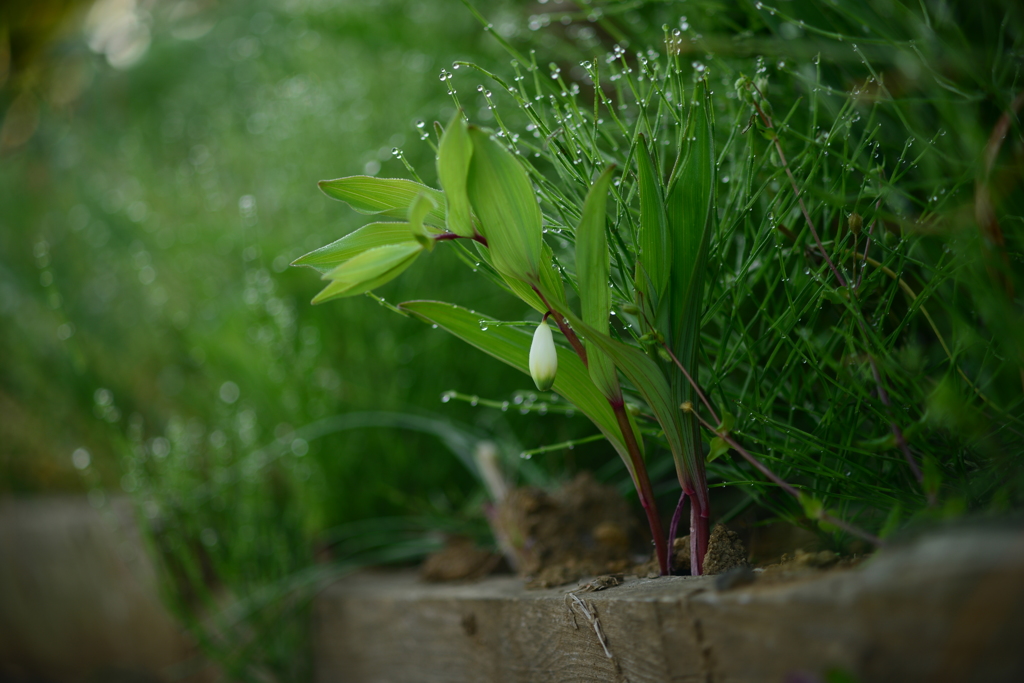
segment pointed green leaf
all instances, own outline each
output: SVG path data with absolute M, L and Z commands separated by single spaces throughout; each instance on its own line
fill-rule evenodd
M 422 192 L 414 200 L 409 208 L 408 215 L 410 229 L 415 240 L 424 247 L 429 250 L 433 249 L 435 243 L 427 231 L 424 226 L 424 219 L 430 211 L 436 209 L 437 207 L 432 198 L 428 195 Z
M 444 195 L 439 191 L 407 179 L 378 178 L 370 176 L 354 176 L 332 180 L 325 180 L 318 183 L 321 190 L 330 197 L 346 202 L 357 212 L 372 215 L 376 214 L 406 220 L 410 206 L 420 193 L 425 193 L 434 201 L 437 208 L 432 209 L 425 218 L 425 222 L 436 227 L 444 227 L 445 223 L 444 207 L 445 203 Z
M 527 173 L 513 155 L 487 132 L 472 126 L 468 130 L 474 148 L 467 181 L 467 190 L 472 207 L 481 224 L 481 232 L 487 239 L 494 266 L 502 273 L 534 284 L 538 280 L 542 246 L 541 230 L 542 217 Z
M 610 166 L 598 179 L 591 188 L 584 202 L 581 219 L 576 231 L 576 263 L 582 319 L 589 325 L 603 334 L 608 334 L 611 305 L 611 294 L 609 280 L 610 260 L 605 229 L 606 217 L 606 200 L 614 166 Z M 587 347 L 590 376 L 606 398 L 612 400 L 621 399 L 621 392 L 614 362 L 598 347 L 588 343 Z
M 409 267 L 423 249 L 419 243 L 413 242 L 409 244 L 400 244 L 383 246 L 368 250 L 343 263 L 323 276 L 324 280 L 331 280 L 330 284 L 313 299 L 312 303 L 317 304 L 331 299 L 352 296 L 364 293 L 382 285 L 396 277 Z
M 697 85 L 691 107 L 690 149 L 667 194 L 666 207 L 673 254 L 664 314 L 672 326 L 665 338 L 675 355 L 692 376 L 696 376 L 699 358 L 700 324 L 706 280 L 706 262 L 714 219 L 715 160 L 711 101 L 707 83 L 701 80 Z M 685 464 L 689 467 L 701 505 L 707 509 L 704 461 L 701 457 L 701 437 L 699 424 L 693 414 L 683 416 L 683 427 L 680 433 Z M 688 380 L 680 372 L 673 372 L 671 387 L 675 405 L 693 401 L 694 393 Z
M 437 158 L 438 177 L 444 192 L 447 204 L 447 228 L 451 232 L 464 237 L 471 237 L 475 234 L 472 224 L 469 199 L 466 191 L 468 173 L 473 150 L 466 123 L 460 111 L 456 113 L 440 140 Z
M 324 274 L 330 271 L 340 264 L 370 249 L 387 245 L 407 244 L 415 242 L 409 223 L 371 223 L 350 233 L 332 243 L 307 254 L 294 261 L 291 266 L 307 266 L 315 269 Z
M 492 318 L 448 303 L 432 301 L 411 301 L 400 304 L 399 308 L 429 323 L 435 324 L 477 348 L 528 375 L 529 371 L 529 352 L 532 341 L 532 330 L 528 332 L 516 327 L 487 325 L 496 321 Z M 553 387 L 554 391 L 570 402 L 595 424 L 618 452 L 632 475 L 633 468 L 623 441 L 612 409 L 590 379 L 587 369 L 573 352 L 563 347 L 557 347 L 558 370 Z
M 714 188 L 715 168 L 712 109 L 707 84 L 700 80 L 694 96 L 691 117 L 693 124 L 691 148 L 668 194 L 667 211 L 673 251 L 670 285 L 671 291 L 670 320 L 674 321 L 670 343 L 678 358 L 685 364 L 691 362 L 696 350 L 696 343 L 706 281 L 706 260 L 714 218 Z
M 609 316 L 611 309 L 611 292 L 609 286 L 609 254 L 605 226 L 607 196 L 614 166 L 610 166 L 593 184 L 584 202 L 581 218 L 576 230 L 576 266 L 581 304 L 581 316 L 584 321 L 606 335 L 609 328 Z
M 636 289 L 640 293 L 644 310 L 652 324 L 669 279 L 671 265 L 672 251 L 662 183 L 647 146 L 645 138 L 641 137 L 637 155 L 640 208 L 640 221 L 637 245 L 638 249 L 635 283 Z

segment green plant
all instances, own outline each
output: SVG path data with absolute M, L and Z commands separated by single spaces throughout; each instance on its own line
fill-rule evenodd
M 441 241 L 462 238 L 477 242 L 477 252 L 494 279 L 558 326 L 577 358 L 565 351 L 557 363 L 562 372 L 555 377 L 555 353 L 549 329 L 542 320 L 529 349 L 519 331 L 506 327 L 488 333 L 488 320 L 467 310 L 432 302 L 406 302 L 397 309 L 441 326 L 513 366 L 530 371 L 542 392 L 551 386 L 594 421 L 625 461 L 648 517 L 662 573 L 670 573 L 667 547 L 641 449 L 642 437 L 627 407 L 616 369 L 622 372 L 645 398 L 670 443 L 683 491 L 692 498 L 693 573 L 699 574 L 707 539 L 707 488 L 695 421 L 674 407 L 689 399 L 690 387 L 681 373 L 667 373 L 642 351 L 609 336 L 612 301 L 611 290 L 625 282 L 646 334 L 689 361 L 696 360 L 696 321 L 702 306 L 705 258 L 712 221 L 713 151 L 711 103 L 703 83 L 691 113 L 695 144 L 680 146 L 679 173 L 662 186 L 645 146 L 641 152 L 641 205 L 636 262 L 612 275 L 606 231 L 606 199 L 613 175 L 611 166 L 598 177 L 583 202 L 574 234 L 576 273 L 570 281 L 581 302 L 579 316 L 567 304 L 564 284 L 554 269 L 551 250 L 542 241 L 542 216 L 527 172 L 491 132 L 468 125 L 458 114 L 440 138 L 436 165 L 445 195 L 412 181 L 358 177 L 321 182 L 323 190 L 364 212 L 408 217 L 408 223 L 374 223 L 294 262 L 318 268 L 330 282 L 313 302 L 364 293 L 398 276 L 422 253 Z M 553 359 L 540 372 L 538 359 L 549 356 Z
M 969 118 L 970 97 L 963 92 L 961 109 L 937 95 L 904 104 L 891 96 L 864 96 L 885 88 L 870 59 L 892 60 L 914 44 L 885 30 L 883 19 L 839 5 L 832 31 L 798 17 L 815 14 L 810 5 L 796 5 L 789 16 L 760 4 L 737 11 L 754 31 L 805 31 L 851 49 L 859 64 L 832 70 L 813 55 L 795 63 L 737 56 L 681 21 L 682 30 L 665 27 L 662 51 L 628 52 L 618 45 L 602 60 L 582 60 L 569 80 L 553 62 L 549 79 L 541 78 L 534 53 L 526 58 L 508 44 L 514 77 L 506 79 L 467 62 L 455 64 L 481 73 L 516 105 L 503 115 L 485 85 L 477 88 L 497 126 L 492 135 L 457 118 L 438 136 L 438 176 L 443 193 L 414 181 L 347 178 L 320 183 L 324 191 L 362 211 L 407 220 L 404 224 L 374 224 L 296 261 L 319 269 L 330 282 L 315 301 L 357 294 L 383 285 L 436 245 L 450 240 L 471 267 L 555 322 L 562 332 L 554 389 L 590 417 L 622 456 L 644 505 L 664 572 L 667 568 L 660 524 L 644 469 L 642 436 L 655 437 L 672 451 L 683 492 L 691 498 L 692 571 L 698 572 L 708 510 L 704 463 L 722 485 L 741 485 L 756 499 L 795 521 L 808 521 L 838 540 L 851 535 L 874 543 L 909 519 L 956 514 L 966 506 L 1020 499 L 1019 463 L 1009 453 L 1021 400 L 1005 391 L 1022 364 L 1009 332 L 997 339 L 1009 352 L 998 356 L 962 341 L 954 353 L 946 335 L 971 335 L 960 314 L 963 305 L 1004 307 L 1005 295 L 972 274 L 979 259 L 997 271 L 996 283 L 1016 277 L 1004 255 L 1000 265 L 954 233 L 929 230 L 947 203 L 974 173 L 967 164 L 942 181 L 957 165 L 936 129 L 910 158 L 919 126 L 904 110 L 919 106 Z M 521 323 L 504 323 L 449 304 L 413 300 L 391 308 L 437 325 L 526 373 L 530 343 Z M 954 20 L 900 8 L 911 31 L 919 20 L 945 37 L 956 32 Z M 941 416 L 981 400 L 973 428 Z M 870 56 L 846 31 L 855 20 L 876 37 Z M 714 45 L 727 56 L 686 64 L 682 55 Z M 711 98 L 711 67 L 727 91 Z M 935 182 L 923 204 L 920 195 L 924 173 Z M 856 79 L 849 90 L 833 85 L 840 77 Z M 1015 314 L 986 324 L 1018 325 Z M 600 23 L 614 35 L 618 24 L 606 16 Z M 772 109 L 783 100 L 789 109 L 777 119 Z M 714 25 L 713 12 L 699 7 L 706 25 Z M 705 455 L 699 425 L 712 437 Z M 450 72 L 441 72 L 459 105 Z M 982 388 L 967 370 L 989 377 Z M 951 441 L 967 447 L 950 457 Z M 721 457 L 732 449 L 746 462 Z M 971 457 L 992 463 L 987 473 Z

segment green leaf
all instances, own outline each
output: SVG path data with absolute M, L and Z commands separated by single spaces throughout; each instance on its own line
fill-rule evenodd
M 589 191 L 584 202 L 581 218 L 576 230 L 576 263 L 582 320 L 602 334 L 608 334 L 611 305 L 611 294 L 609 278 L 610 260 L 605 229 L 607 196 L 614 166 L 610 166 L 595 182 Z M 591 377 L 604 396 L 610 400 L 621 400 L 621 391 L 614 363 L 600 348 L 587 343 L 589 369 Z
M 330 197 L 346 202 L 357 212 L 370 215 L 379 215 L 406 220 L 411 205 L 418 195 L 422 193 L 427 194 L 435 203 L 435 207 L 425 217 L 425 222 L 436 227 L 445 227 L 445 215 L 443 209 L 446 200 L 440 191 L 407 179 L 378 178 L 370 176 L 353 176 L 333 180 L 325 180 L 317 183 L 321 190 Z
M 467 181 L 467 191 L 472 206 L 481 224 L 481 231 L 487 240 L 494 266 L 501 273 L 533 284 L 539 280 L 542 245 L 541 229 L 542 216 L 527 173 L 513 155 L 486 131 L 472 126 L 468 130 L 474 148 Z
M 641 303 L 652 325 L 669 279 L 672 255 L 671 244 L 662 183 L 656 169 L 645 139 L 641 136 L 637 157 L 640 206 L 640 219 L 635 287 L 641 295 Z
M 710 440 L 710 451 L 706 459 L 708 463 L 727 453 L 731 447 L 722 437 L 716 436 Z
M 440 140 L 437 158 L 438 177 L 445 194 L 447 205 L 447 228 L 451 232 L 464 237 L 472 237 L 475 233 L 472 223 L 469 200 L 466 188 L 473 148 L 465 120 L 460 111 L 456 113 Z
M 368 250 L 338 266 L 322 277 L 333 281 L 312 300 L 314 305 L 331 299 L 352 296 L 369 291 L 395 278 L 411 265 L 423 248 L 420 244 L 414 242 L 410 244 L 387 245 Z
M 669 320 L 674 321 L 669 343 L 676 355 L 690 370 L 695 360 L 706 278 L 707 255 L 714 219 L 714 190 L 715 167 L 711 102 L 707 84 L 701 80 L 694 95 L 692 111 L 693 128 L 691 149 L 668 193 L 667 214 L 673 253 L 670 280 L 671 303 Z
M 707 274 L 707 257 L 714 220 L 715 161 L 712 105 L 707 83 L 703 80 L 698 82 L 692 102 L 691 111 L 690 149 L 667 194 L 666 207 L 672 246 L 672 264 L 666 296 L 667 315 L 658 317 L 669 321 L 671 327 L 664 336 L 669 347 L 692 376 L 697 375 L 699 357 L 700 325 Z M 706 504 L 706 478 L 700 444 L 700 429 L 695 416 L 686 414 L 681 432 L 685 465 L 689 467 L 703 508 Z M 689 382 L 680 371 L 671 374 L 671 391 L 676 406 L 693 400 L 694 392 Z
M 493 318 L 448 303 L 433 301 L 411 301 L 400 304 L 399 308 L 427 322 L 438 326 L 488 354 L 529 375 L 529 352 L 533 335 L 517 327 L 487 325 L 496 322 Z M 590 379 L 587 369 L 573 352 L 563 347 L 557 347 L 558 370 L 552 390 L 570 402 L 582 413 L 591 419 L 618 452 L 632 475 L 633 468 L 612 409 Z
M 424 227 L 424 220 L 427 214 L 432 210 L 437 208 L 437 206 L 429 195 L 421 192 L 413 201 L 409 208 L 408 214 L 409 226 L 415 240 L 430 251 L 434 246 L 434 241 Z
M 307 254 L 294 261 L 291 266 L 308 266 L 324 274 L 330 271 L 340 264 L 370 249 L 383 246 L 414 243 L 415 239 L 408 223 L 371 223 L 350 233 L 332 243 Z

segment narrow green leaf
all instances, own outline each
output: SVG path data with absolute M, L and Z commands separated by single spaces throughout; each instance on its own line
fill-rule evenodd
M 324 274 L 330 271 L 340 264 L 370 249 L 383 246 L 411 243 L 415 241 L 410 225 L 406 223 L 371 223 L 350 233 L 332 243 L 307 254 L 294 261 L 291 265 L 310 267 Z
M 406 220 L 410 206 L 420 193 L 426 193 L 435 203 L 435 208 L 428 212 L 424 220 L 427 224 L 443 228 L 445 224 L 444 206 L 445 201 L 444 195 L 439 191 L 408 179 L 379 178 L 368 176 L 352 176 L 333 180 L 320 181 L 318 185 L 323 192 L 333 198 L 346 202 L 357 212 L 370 215 L 376 214 Z
M 635 287 L 642 297 L 640 302 L 652 325 L 669 279 L 672 255 L 672 249 L 662 183 L 651 156 L 645 138 L 641 136 L 637 154 L 640 207 L 640 221 L 637 246 L 638 250 L 635 280 Z
M 469 133 L 474 148 L 467 181 L 467 191 L 472 206 L 481 224 L 481 231 L 487 240 L 494 265 L 499 272 L 530 283 L 536 283 L 540 275 L 539 267 L 542 249 L 541 225 L 542 217 L 527 173 L 511 153 L 485 130 L 470 126 Z
M 357 295 L 378 287 L 395 278 L 411 265 L 423 248 L 420 244 L 414 242 L 410 244 L 399 244 L 383 246 L 368 250 L 343 263 L 323 276 L 323 279 L 328 279 L 332 282 L 314 298 L 312 303 L 317 304 L 332 299 Z
M 691 149 L 668 193 L 667 214 L 673 252 L 670 282 L 671 298 L 669 319 L 673 321 L 670 344 L 679 359 L 688 364 L 695 351 L 706 280 L 706 260 L 714 218 L 714 187 L 715 169 L 712 109 L 707 84 L 700 80 L 694 96 L 691 117 L 693 124 Z
M 460 111 L 456 113 L 440 140 L 437 158 L 438 177 L 444 192 L 447 204 L 447 228 L 451 232 L 464 237 L 471 237 L 475 234 L 472 224 L 469 199 L 466 188 L 469 169 L 473 148 L 466 123 Z
M 667 320 L 672 325 L 665 337 L 674 354 L 693 376 L 697 375 L 699 357 L 700 323 L 707 277 L 707 257 L 714 220 L 715 159 L 711 99 L 706 81 L 698 81 L 691 107 L 690 149 L 677 175 L 672 181 L 666 200 L 667 216 L 673 252 L 668 290 L 666 294 Z M 707 508 L 704 460 L 701 456 L 701 437 L 699 424 L 693 415 L 684 415 L 681 433 L 684 465 L 688 466 L 702 506 Z M 677 405 L 693 400 L 694 392 L 688 380 L 679 371 L 671 374 L 672 401 Z
M 399 308 L 427 322 L 438 326 L 488 354 L 529 375 L 529 353 L 533 334 L 516 327 L 487 325 L 496 321 L 492 318 L 448 303 L 433 301 L 411 301 L 400 304 Z M 563 347 L 557 347 L 559 369 L 552 389 L 571 403 L 582 413 L 591 419 L 618 452 L 632 475 L 633 468 L 624 444 L 612 409 L 590 379 L 587 369 L 573 352 Z
M 581 218 L 576 231 L 576 261 L 582 320 L 602 334 L 608 334 L 611 305 L 611 293 L 609 283 L 610 260 L 605 229 L 606 217 L 606 200 L 614 166 L 607 169 L 591 187 L 584 202 Z M 608 400 L 621 400 L 621 391 L 614 363 L 600 348 L 588 343 L 587 347 L 590 376 Z
M 605 228 L 607 195 L 614 167 L 610 166 L 592 185 L 584 202 L 581 218 L 575 233 L 576 238 L 575 251 L 582 319 L 598 331 L 607 334 L 609 327 L 609 316 L 611 309 L 611 292 L 609 286 L 609 255 Z

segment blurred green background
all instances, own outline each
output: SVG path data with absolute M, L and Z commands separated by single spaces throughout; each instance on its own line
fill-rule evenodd
M 311 506 L 323 524 L 450 503 L 457 506 L 473 488 L 469 472 L 431 436 L 388 428 L 357 430 L 304 442 L 293 431 L 322 418 L 355 410 L 434 411 L 446 418 L 519 434 L 524 443 L 534 443 L 541 429 L 553 441 L 588 432 L 584 419 L 540 421 L 438 400 L 448 388 L 470 393 L 500 387 L 529 390 L 529 379 L 421 324 L 395 316 L 365 297 L 311 308 L 319 284 L 311 272 L 287 267 L 291 260 L 362 225 L 362 217 L 319 193 L 316 180 L 352 174 L 408 175 L 392 151 L 399 147 L 430 183 L 433 155 L 416 122 L 447 121 L 455 108 L 437 74 L 456 59 L 507 58 L 459 2 L 116 2 L 53 4 L 55 30 L 48 33 L 39 8 L 10 11 L 3 159 L 0 163 L 0 392 L 0 491 L 19 493 L 90 488 L 135 491 L 141 483 L 116 457 L 133 443 L 142 460 L 166 458 L 174 449 L 245 454 L 273 441 L 290 445 L 292 473 L 322 505 Z M 449 253 L 440 253 L 380 293 L 391 301 L 423 297 L 453 300 L 500 316 L 517 317 L 523 312 L 498 290 L 466 285 L 465 268 Z M 488 9 L 497 24 L 519 18 L 515 8 L 497 4 Z M 45 35 L 53 41 L 43 53 L 31 43 Z

